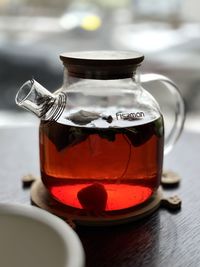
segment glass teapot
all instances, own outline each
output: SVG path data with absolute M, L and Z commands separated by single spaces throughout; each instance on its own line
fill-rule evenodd
M 175 84 L 166 77 L 155 74 L 144 74 L 139 76 L 135 71 L 145 57 L 138 52 L 114 51 L 88 51 L 86 52 L 78 52 L 64 53 L 59 55 L 64 65 L 64 85 L 53 94 L 33 79 L 23 84 L 16 96 L 16 103 L 20 106 L 31 111 L 41 119 L 39 131 L 41 177 L 44 184 L 54 198 L 65 205 L 78 209 L 83 209 L 96 214 L 112 211 L 119 211 L 132 208 L 148 200 L 157 189 L 160 184 L 162 171 L 164 148 L 165 152 L 170 150 L 182 131 L 185 117 L 183 100 Z M 175 121 L 170 133 L 164 144 L 164 120 L 159 106 L 155 99 L 140 84 L 156 80 L 163 82 L 172 94 L 175 101 Z

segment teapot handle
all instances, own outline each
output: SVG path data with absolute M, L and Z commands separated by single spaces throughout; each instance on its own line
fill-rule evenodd
M 175 103 L 175 117 L 172 129 L 168 135 L 165 139 L 165 145 L 164 154 L 168 154 L 171 150 L 178 139 L 183 129 L 186 116 L 185 110 L 185 106 L 184 101 L 179 90 L 177 86 L 173 81 L 166 77 L 162 75 L 151 73 L 147 74 L 141 74 L 140 77 L 140 82 L 143 84 L 149 82 L 158 81 L 164 84 L 165 86 L 173 96 Z

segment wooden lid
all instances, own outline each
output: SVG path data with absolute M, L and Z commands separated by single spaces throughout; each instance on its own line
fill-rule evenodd
M 132 77 L 138 65 L 144 60 L 144 56 L 138 52 L 132 51 L 103 51 L 92 51 L 74 52 L 64 53 L 60 55 L 60 58 L 63 62 L 71 76 L 83 78 L 100 79 L 112 79 L 127 78 Z

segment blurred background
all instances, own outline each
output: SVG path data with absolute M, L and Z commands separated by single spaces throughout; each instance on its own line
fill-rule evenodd
M 0 101 L 0 126 L 27 125 L 35 124 L 37 118 L 17 107 L 14 100 L 16 92 L 23 82 L 33 77 L 50 90 L 53 91 L 62 85 L 63 68 L 59 58 L 59 54 L 65 51 L 110 49 L 123 50 L 137 50 L 145 54 L 145 60 L 141 68 L 141 72 L 155 72 L 165 75 L 174 80 L 179 87 L 186 102 L 187 114 L 186 128 L 192 131 L 200 131 L 200 52 L 200 2 L 195 0 L 88 0 L 0 0 L 0 90 L 1 94 Z M 152 88 L 153 95 L 162 102 L 167 97 L 159 90 Z M 151 92 L 151 84 L 149 87 Z

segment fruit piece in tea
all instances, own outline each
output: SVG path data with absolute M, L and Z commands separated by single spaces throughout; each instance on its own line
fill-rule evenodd
M 100 183 L 95 182 L 92 185 L 85 187 L 82 189 L 77 193 L 77 197 L 82 207 L 86 210 L 97 214 L 100 213 L 105 210 L 107 201 L 107 193 L 103 185 Z

